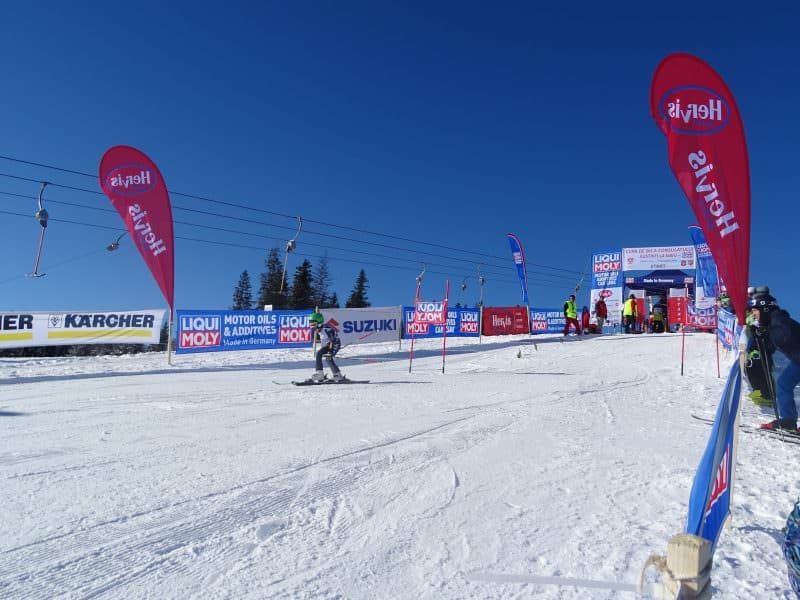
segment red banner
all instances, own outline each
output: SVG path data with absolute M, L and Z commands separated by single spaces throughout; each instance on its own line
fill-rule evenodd
M 492 308 L 486 307 L 483 311 L 483 335 L 490 336 L 503 335 L 526 334 L 530 334 L 530 328 L 527 316 L 528 309 L 526 307 Z
M 174 255 L 173 222 L 169 197 L 164 179 L 155 164 L 139 150 L 128 146 L 114 146 L 105 153 L 100 162 L 99 177 L 101 187 L 123 219 L 131 236 L 159 286 L 171 309 L 174 308 Z
M 750 186 L 748 158 L 742 121 L 733 96 L 721 77 L 706 63 L 691 54 L 671 54 L 661 62 L 654 73 L 650 93 L 650 107 L 653 118 L 668 140 L 669 163 L 690 203 L 706 237 L 707 242 L 735 309 L 738 320 L 742 324 L 745 315 L 749 274 L 750 224 Z

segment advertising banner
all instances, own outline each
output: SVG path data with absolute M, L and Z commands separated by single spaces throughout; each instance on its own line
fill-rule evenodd
M 566 323 L 563 309 L 553 308 L 531 308 L 530 312 L 531 334 L 562 333 Z
M 173 221 L 167 188 L 159 169 L 145 154 L 130 146 L 113 146 L 102 157 L 99 167 L 100 186 L 124 221 L 131 237 L 160 288 L 170 307 L 174 308 L 174 254 Z
M 527 272 L 524 254 L 520 240 L 515 234 L 509 233 L 507 235 L 513 259 L 516 266 L 522 290 L 522 304 L 527 305 L 529 302 L 528 289 Z
M 623 248 L 623 271 L 685 270 L 695 270 L 695 257 L 693 245 L 686 246 L 653 247 L 633 248 Z
M 697 264 L 696 273 L 695 304 L 696 308 L 709 308 L 716 305 L 716 300 L 720 293 L 718 279 L 717 268 L 703 232 L 699 226 L 693 225 L 688 228 L 695 247 Z
M 623 308 L 623 287 L 614 287 L 603 289 L 592 289 L 590 293 L 590 322 L 597 323 L 594 307 L 598 299 L 602 296 L 606 304 L 608 316 L 605 322 L 609 326 L 621 325 L 621 316 Z
M 220 310 L 178 310 L 176 315 L 177 329 L 176 354 L 236 350 L 267 349 L 297 347 L 310 347 L 312 341 L 308 318 L 312 311 L 242 311 Z
M 711 542 L 712 556 L 723 525 L 730 513 L 730 508 L 733 479 L 733 450 L 734 430 L 741 389 L 741 370 L 737 360 L 732 366 L 717 410 L 714 423 L 703 455 L 697 470 L 690 494 L 686 533 L 700 536 Z
M 447 311 L 447 301 L 432 301 L 416 300 L 413 316 L 413 323 L 420 324 L 444 325 L 447 319 L 446 311 Z
M 690 303 L 687 303 L 687 307 L 688 325 L 700 329 L 706 329 L 710 330 L 717 329 L 717 311 L 716 306 L 709 308 L 702 309 L 696 307 Z
M 526 334 L 530 333 L 527 311 L 527 307 L 486 307 L 483 311 L 483 320 L 482 327 L 483 335 L 490 336 L 505 335 Z
M 720 342 L 726 350 L 733 350 L 738 339 L 736 318 L 732 313 L 723 309 L 718 310 L 717 329 L 717 335 Z
M 683 325 L 688 323 L 688 298 L 685 289 L 676 289 L 672 288 L 668 300 L 668 313 L 669 325 Z
M 621 287 L 622 263 L 622 249 L 615 249 L 597 252 L 593 254 L 592 263 L 592 289 L 604 289 L 608 288 Z
M 476 308 L 448 308 L 446 337 L 479 337 L 479 320 L 480 310 Z M 414 322 L 414 307 L 403 307 L 404 322 L 403 331 L 403 338 L 410 338 L 412 334 L 418 338 L 438 338 L 444 336 L 444 324 L 431 324 L 423 322 Z
M 160 340 L 160 334 L 164 313 L 164 309 L 137 311 L 107 312 L 52 312 L 0 313 L 0 349 L 41 346 L 96 344 L 157 344 Z
M 330 323 L 337 330 L 343 347 L 353 344 L 372 343 L 392 341 L 399 342 L 401 337 L 402 319 L 402 308 L 398 306 L 388 307 L 350 308 L 340 309 L 327 308 L 321 310 L 326 322 Z
M 720 277 L 725 283 L 740 325 L 746 313 L 747 289 L 749 282 L 750 227 L 750 189 L 749 164 L 743 125 L 734 97 L 723 80 L 707 63 L 692 55 L 679 53 L 667 56 L 658 66 L 653 76 L 650 91 L 650 108 L 652 117 L 667 139 L 669 164 L 691 206 L 717 264 Z

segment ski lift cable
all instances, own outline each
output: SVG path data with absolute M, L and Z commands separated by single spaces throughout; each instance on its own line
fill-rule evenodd
M 327 222 L 308 219 L 309 222 L 331 227 L 413 243 L 446 249 L 453 251 L 481 256 L 494 259 L 503 260 L 502 257 L 474 251 L 418 240 L 342 225 Z M 170 194 L 217 204 L 279 216 L 286 218 L 298 218 L 295 216 L 259 208 L 214 199 L 203 196 L 168 190 Z M 1 159 L 29 165 L 57 170 L 62 172 L 80 175 L 96 179 L 96 175 L 46 164 L 27 161 L 4 155 L 0 155 Z M 529 263 L 537 267 L 578 274 L 578 271 L 545 265 Z M 102 195 L 102 192 L 69 186 L 59 185 L 60 187 Z M 0 176 L 9 176 L 1 173 Z
M 216 217 L 225 218 L 246 223 L 283 229 L 288 229 L 290 227 L 260 222 L 249 219 L 183 207 L 175 206 L 175 210 Z M 274 237 L 237 230 L 175 220 L 174 223 L 201 228 L 217 230 L 234 234 L 262 237 L 266 239 L 280 239 Z M 364 243 L 415 254 L 423 254 L 443 259 L 461 262 L 468 259 L 431 253 L 373 242 L 364 242 Z M 51 198 L 48 202 L 112 214 L 116 214 L 116 210 L 109 208 L 102 208 L 79 203 L 60 200 L 55 200 Z M 556 278 L 573 279 L 569 276 L 534 270 L 529 270 L 532 274 Z M 334 247 L 334 249 L 361 254 L 385 257 L 385 255 Z M 354 241 L 349 238 L 314 232 L 309 232 L 310 235 L 319 235 L 347 241 Z M 32 196 L 1 191 L 0 194 L 9 196 L 27 198 Z M 321 244 L 314 244 L 310 242 L 305 242 L 311 245 L 321 246 Z M 505 269 L 507 265 L 499 266 L 495 267 Z M 299 235 L 299 230 L 294 239 Z

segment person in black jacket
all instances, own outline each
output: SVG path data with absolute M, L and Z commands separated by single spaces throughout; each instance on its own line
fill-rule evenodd
M 791 318 L 788 312 L 779 307 L 774 297 L 766 292 L 753 297 L 752 307 L 753 319 L 752 323 L 755 335 L 767 337 L 767 342 L 785 355 L 789 362 L 777 379 L 776 388 L 778 419 L 760 426 L 766 429 L 788 429 L 796 432 L 798 414 L 794 399 L 794 389 L 800 382 L 800 323 Z

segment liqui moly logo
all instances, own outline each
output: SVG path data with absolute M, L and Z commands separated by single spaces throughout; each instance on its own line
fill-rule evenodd
M 621 270 L 621 257 L 619 252 L 615 252 L 611 253 L 593 254 L 593 269 L 594 273 L 608 272 Z
M 523 256 L 521 252 L 518 251 L 512 252 L 513 259 L 516 265 L 521 265 L 523 264 Z
M 666 91 L 659 104 L 659 109 L 661 113 L 669 122 L 671 129 L 677 133 L 693 135 L 703 135 L 717 132 L 726 126 L 731 116 L 730 108 L 722 95 L 708 88 L 697 86 L 683 86 Z
M 180 325 L 179 348 L 192 348 L 215 347 L 220 345 L 221 335 L 220 316 L 194 315 L 184 315 L 180 317 Z
M 730 445 L 726 445 L 725 452 L 720 463 L 706 510 L 706 515 L 709 514 L 713 506 L 725 492 L 729 490 Z
M 149 168 L 141 165 L 125 165 L 115 169 L 108 174 L 106 178 L 106 182 L 109 189 L 117 194 L 124 195 L 137 195 L 145 193 L 153 189 L 156 183 L 156 176 Z

